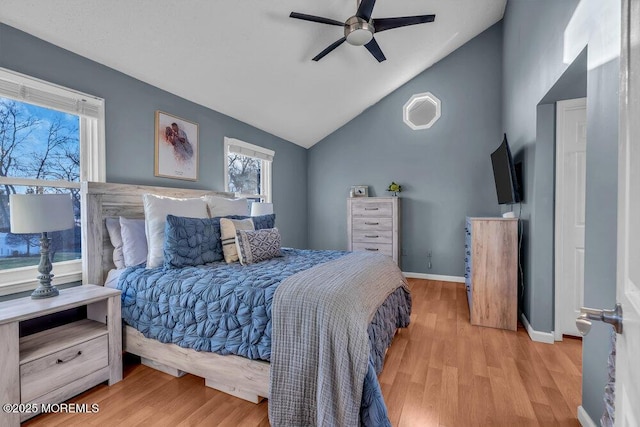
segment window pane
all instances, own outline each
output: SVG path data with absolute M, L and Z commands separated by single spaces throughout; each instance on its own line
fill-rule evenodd
M 79 181 L 80 173 L 79 116 L 65 113 L 5 98 L 0 97 L 0 176 L 52 180 Z
M 0 188 L 0 271 L 13 268 L 38 265 L 40 257 L 40 246 L 39 242 L 40 234 L 14 234 L 10 232 L 9 194 L 50 193 L 71 193 L 75 220 L 74 228 L 68 230 L 49 232 L 48 235 L 51 239 L 50 250 L 50 258 L 52 262 L 66 261 L 81 258 L 80 205 L 80 189 L 61 189 L 49 187 L 31 187 L 4 185 Z
M 231 153 L 227 155 L 229 175 L 228 179 L 229 185 L 228 191 L 245 194 L 261 194 L 261 178 L 262 160 L 235 153 Z

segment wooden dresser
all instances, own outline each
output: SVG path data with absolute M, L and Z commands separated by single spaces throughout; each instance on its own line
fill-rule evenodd
M 348 250 L 359 251 L 375 251 L 391 257 L 400 266 L 400 199 L 396 197 L 355 197 L 347 199 L 348 213 L 347 223 L 348 235 Z
M 517 330 L 518 247 L 518 218 L 467 218 L 465 230 L 465 278 L 471 324 L 513 330 Z

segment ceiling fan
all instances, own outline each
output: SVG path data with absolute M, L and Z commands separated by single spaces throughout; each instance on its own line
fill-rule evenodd
M 343 23 L 332 19 L 305 14 L 294 12 L 290 13 L 291 18 L 344 27 L 344 36 L 329 46 L 313 58 L 313 61 L 318 61 L 346 41 L 348 43 L 352 45 L 359 46 L 364 45 L 371 54 L 380 62 L 387 60 L 374 37 L 374 33 L 405 26 L 432 22 L 436 19 L 434 14 L 417 16 L 371 19 L 372 12 L 375 4 L 375 0 L 361 0 L 358 7 L 355 15 L 350 17 Z

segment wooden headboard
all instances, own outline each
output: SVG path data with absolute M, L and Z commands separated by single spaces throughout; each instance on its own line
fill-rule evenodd
M 144 218 L 143 200 L 142 195 L 146 193 L 172 197 L 198 197 L 209 194 L 230 198 L 234 198 L 234 193 L 216 192 L 209 190 L 199 190 L 111 183 L 83 182 L 81 187 L 82 207 L 82 216 L 81 214 L 83 284 L 89 284 L 104 285 L 108 271 L 114 268 L 113 259 L 113 249 L 106 229 L 105 220 L 108 217 Z

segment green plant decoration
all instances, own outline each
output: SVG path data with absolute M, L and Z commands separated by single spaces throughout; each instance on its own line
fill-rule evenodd
M 387 191 L 393 192 L 393 196 L 397 196 L 402 190 L 402 186 L 394 182 L 393 182 L 388 186 Z

